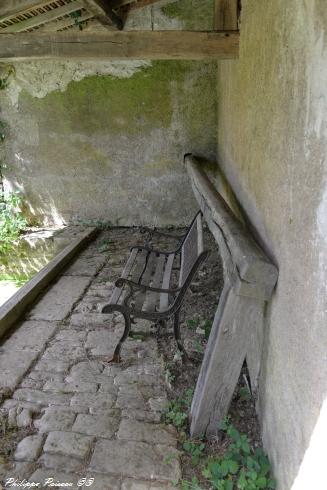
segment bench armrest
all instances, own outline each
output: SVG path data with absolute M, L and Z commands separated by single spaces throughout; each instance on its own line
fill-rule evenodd
M 121 288 L 125 285 L 129 286 L 132 290 L 137 289 L 143 291 L 149 291 L 161 293 L 175 294 L 179 292 L 181 289 L 181 287 L 168 289 L 158 288 L 151 287 L 143 284 L 140 284 L 125 278 L 120 278 L 115 282 L 115 286 Z

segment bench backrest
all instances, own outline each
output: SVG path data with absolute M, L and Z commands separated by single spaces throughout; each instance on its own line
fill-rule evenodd
M 181 246 L 181 265 L 179 281 L 179 287 L 183 286 L 189 275 L 198 258 L 203 252 L 203 235 L 202 226 L 201 211 L 195 217 L 191 224 L 189 229 L 185 236 Z

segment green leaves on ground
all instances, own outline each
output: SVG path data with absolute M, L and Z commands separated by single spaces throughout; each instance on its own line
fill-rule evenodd
M 239 432 L 230 422 L 229 418 L 225 418 L 219 429 L 226 433 L 230 440 L 229 446 L 227 450 L 222 456 L 216 457 L 210 457 L 203 466 L 202 474 L 206 482 L 204 488 L 208 488 L 218 490 L 274 490 L 276 485 L 275 481 L 271 476 L 271 467 L 268 458 L 260 448 L 252 449 L 247 436 Z M 197 465 L 205 458 L 205 442 L 197 442 L 189 440 L 183 443 L 183 450 L 192 455 L 192 464 Z M 182 490 L 203 490 L 199 481 L 195 476 L 191 481 L 182 480 L 181 485 Z
M 167 410 L 164 415 L 164 419 L 166 423 L 174 425 L 178 430 L 183 430 L 187 427 L 188 415 L 188 411 L 191 405 L 193 394 L 193 389 L 189 389 L 184 392 L 183 396 L 177 399 L 170 402 L 168 406 Z

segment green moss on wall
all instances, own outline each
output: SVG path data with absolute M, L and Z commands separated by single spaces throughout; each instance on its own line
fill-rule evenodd
M 182 22 L 185 29 L 194 30 L 211 30 L 213 25 L 214 0 L 179 0 L 162 7 L 162 10 L 165 15 L 171 18 L 176 18 Z
M 89 76 L 78 82 L 72 81 L 65 92 L 55 91 L 49 94 L 44 99 L 37 99 L 25 92 L 20 93 L 20 107 L 34 113 L 38 112 L 38 120 L 43 120 L 48 130 L 65 133 L 71 131 L 89 134 L 100 132 L 135 134 L 148 133 L 155 128 L 164 128 L 170 126 L 174 109 L 171 95 L 172 91 L 172 84 L 178 84 L 180 88 L 191 69 L 190 62 L 163 62 L 156 62 L 150 67 L 135 74 L 130 78 L 120 79 L 109 76 Z

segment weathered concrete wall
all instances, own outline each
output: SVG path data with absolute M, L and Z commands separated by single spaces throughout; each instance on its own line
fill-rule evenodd
M 203 62 L 155 62 L 133 61 L 101 62 L 51 62 L 16 63 L 16 74 L 8 89 L 0 94 L 1 117 L 8 125 L 5 157 L 8 165 L 5 175 L 9 185 L 22 190 L 31 218 L 47 223 L 74 220 L 103 220 L 122 225 L 151 224 L 181 224 L 189 221 L 197 207 L 182 162 L 184 153 L 191 151 L 215 160 L 217 143 L 216 124 L 216 64 Z M 188 27 L 181 14 L 196 28 L 203 29 L 212 21 L 212 0 L 202 0 L 202 16 L 197 8 L 189 12 L 188 3 L 183 0 L 174 4 L 178 14 L 158 7 L 136 12 L 128 21 L 126 29 L 164 29 Z
M 265 345 L 259 402 L 264 441 L 273 463 L 279 490 L 303 490 L 326 488 L 325 465 L 322 459 L 327 452 L 327 414 L 322 408 L 327 394 L 327 360 L 326 356 L 327 336 L 327 140 L 327 13 L 325 0 L 275 0 L 271 2 L 243 0 L 240 60 L 230 62 L 221 62 L 219 67 L 218 156 L 225 173 L 262 243 L 274 258 L 279 268 L 279 282 L 267 318 Z
M 11 185 L 22 190 L 31 216 L 39 222 L 43 215 L 46 222 L 74 220 L 78 218 L 92 220 L 99 219 L 121 224 L 156 224 L 181 223 L 190 218 L 196 206 L 182 164 L 183 153 L 191 150 L 214 159 L 216 150 L 216 110 L 212 94 L 215 90 L 216 70 L 215 64 L 174 62 L 156 62 L 144 67 L 119 67 L 125 78 L 108 75 L 90 75 L 78 81 L 69 81 L 74 75 L 74 65 L 43 62 L 16 66 L 19 78 L 24 80 L 23 90 L 18 93 L 13 85 L 8 92 L 8 97 L 2 101 L 2 118 L 8 123 L 9 133 L 6 145 L 8 166 L 6 176 Z M 79 64 L 77 72 L 90 71 Z M 42 97 L 35 97 L 37 86 Z M 57 85 L 63 90 L 52 90 Z

